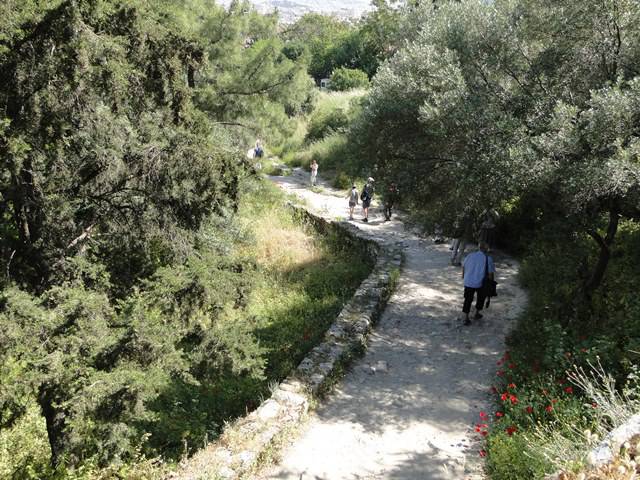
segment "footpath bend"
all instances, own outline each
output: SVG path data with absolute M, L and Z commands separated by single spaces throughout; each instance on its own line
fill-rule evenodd
M 382 242 L 403 242 L 405 262 L 398 285 L 370 338 L 366 354 L 354 362 L 346 375 L 314 411 L 299 433 L 283 451 L 279 464 L 261 473 L 260 480 L 475 480 L 483 478 L 480 438 L 473 428 L 481 421 L 479 411 L 491 412 L 490 390 L 498 363 L 505 350 L 504 337 L 527 300 L 525 294 L 517 283 L 518 262 L 495 253 L 499 296 L 493 300 L 481 321 L 465 328 L 458 319 L 461 314 L 462 291 L 461 268 L 450 265 L 448 244 L 437 244 L 408 230 L 398 217 L 385 223 L 381 208 L 370 209 L 369 223 L 363 223 L 360 207 L 353 223 Z M 312 211 L 332 220 L 348 218 L 348 201 L 343 194 L 322 183 L 314 193 L 308 186 L 309 175 L 297 168 L 290 176 L 270 177 L 282 189 L 303 199 Z

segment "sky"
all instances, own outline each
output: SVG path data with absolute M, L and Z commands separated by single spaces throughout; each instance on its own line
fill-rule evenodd
M 335 14 L 342 17 L 357 17 L 366 11 L 371 10 L 370 0 L 351 0 L 347 1 L 331 0 L 251 0 L 258 10 L 264 13 L 272 11 L 277 8 L 281 14 L 281 18 L 285 21 L 291 21 L 307 12 L 315 12 L 329 14 Z M 227 6 L 231 0 L 219 0 L 223 5 Z

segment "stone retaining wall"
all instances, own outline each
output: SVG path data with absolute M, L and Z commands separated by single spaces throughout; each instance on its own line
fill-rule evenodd
M 290 205 L 297 217 L 312 226 L 321 234 L 335 233 L 343 240 L 364 249 L 375 265 L 370 275 L 359 287 L 350 301 L 343 309 L 325 335 L 323 342 L 312 350 L 291 375 L 275 388 L 270 398 L 263 402 L 257 410 L 227 426 L 218 441 L 181 464 L 179 469 L 166 477 L 174 480 L 235 479 L 248 478 L 264 458 L 268 457 L 273 449 L 277 449 L 278 442 L 284 438 L 301 423 L 308 411 L 312 400 L 331 386 L 352 358 L 365 348 L 368 334 L 379 318 L 395 285 L 395 277 L 401 266 L 403 257 L 401 244 L 383 245 L 353 225 L 346 222 L 331 222 L 301 207 Z

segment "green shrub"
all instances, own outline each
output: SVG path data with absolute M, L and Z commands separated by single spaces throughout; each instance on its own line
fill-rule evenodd
M 338 67 L 332 74 L 330 78 L 331 82 L 330 88 L 334 91 L 345 91 L 354 89 L 367 88 L 369 87 L 370 83 L 368 76 L 364 71 L 357 69 L 352 69 L 344 67 Z
M 536 450 L 527 438 L 518 433 L 509 434 L 502 430 L 490 436 L 487 445 L 487 451 L 486 468 L 491 480 L 530 480 L 543 478 L 545 474 L 552 471 L 552 466 L 537 454 Z
M 307 140 L 312 141 L 319 140 L 330 134 L 337 132 L 346 128 L 349 123 L 349 118 L 346 112 L 341 109 L 337 109 L 335 110 L 314 112 L 308 127 Z
M 332 187 L 345 190 L 350 189 L 353 184 L 353 179 L 347 174 L 343 171 L 339 171 L 335 176 L 333 180 Z

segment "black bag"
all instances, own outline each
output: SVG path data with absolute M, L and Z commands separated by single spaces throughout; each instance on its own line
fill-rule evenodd
M 361 191 L 360 199 L 363 201 L 367 201 L 368 199 L 368 191 L 367 193 L 366 189 L 363 189 L 362 193 Z
M 488 257 L 485 253 L 485 275 L 483 281 L 482 288 L 485 294 L 486 299 L 486 308 L 488 308 L 490 304 L 490 299 L 497 296 L 497 282 L 489 277 L 488 266 Z

